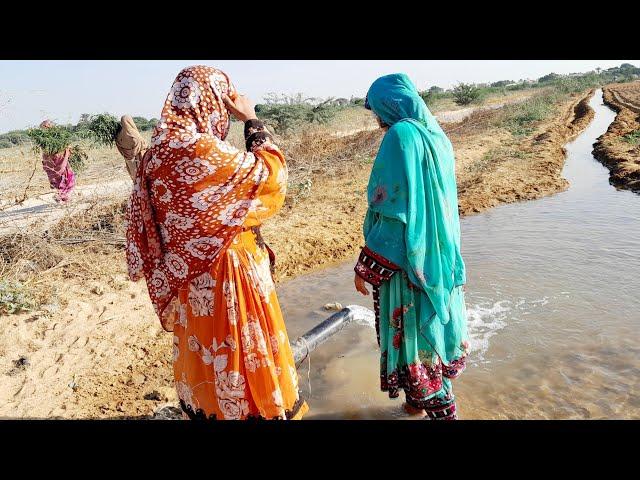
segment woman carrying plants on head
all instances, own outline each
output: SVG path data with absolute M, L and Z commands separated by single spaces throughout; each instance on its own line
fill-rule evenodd
M 259 229 L 261 223 L 280 209 L 284 201 L 287 173 L 284 157 L 257 116 L 249 100 L 237 93 L 225 73 L 207 66 L 196 66 L 183 69 L 175 80 L 164 105 L 161 118 L 152 135 L 151 146 L 138 166 L 127 212 L 127 258 L 130 277 L 135 280 L 145 277 L 152 302 L 164 328 L 173 332 L 173 359 L 175 384 L 184 414 L 193 419 L 298 419 L 307 411 L 307 404 L 299 397 L 297 375 L 271 272 L 272 254 L 262 240 Z M 241 151 L 224 141 L 230 126 L 230 114 L 244 122 L 246 151 Z
M 63 202 L 68 201 L 75 186 L 75 175 L 70 164 L 71 148 L 69 144 L 60 144 L 57 148 L 53 145 L 53 141 L 47 142 L 45 138 L 47 132 L 42 132 L 36 139 L 37 144 L 39 139 L 43 139 L 38 146 L 42 151 L 42 163 L 49 180 L 50 186 L 58 191 L 56 195 L 56 201 Z M 40 130 L 61 129 L 64 127 L 57 127 L 50 120 L 45 120 L 40 125 Z M 64 134 L 65 138 L 70 136 L 65 130 Z M 31 135 L 35 135 L 34 131 Z
M 365 281 L 373 286 L 378 340 L 381 351 L 381 389 L 395 399 L 403 389 L 406 397 L 405 410 L 409 413 L 436 419 L 456 419 L 456 408 L 451 381 L 463 371 L 468 350 L 466 315 L 463 286 L 466 282 L 465 267 L 460 251 L 460 232 L 453 146 L 405 74 L 392 74 L 377 79 L 368 90 L 365 106 L 375 113 L 381 126 L 387 130 L 374 163 L 368 186 L 368 208 L 363 227 L 365 243 L 356 266 L 355 286 L 359 292 L 368 295 Z

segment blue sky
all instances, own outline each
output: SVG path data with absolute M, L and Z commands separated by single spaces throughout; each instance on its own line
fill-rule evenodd
M 33 126 L 46 117 L 62 123 L 76 122 L 82 113 L 109 112 L 118 116 L 126 113 L 148 117 L 158 117 L 165 98 L 174 78 L 181 68 L 195 64 L 204 64 L 218 67 L 227 73 L 240 91 L 258 102 L 269 92 L 293 94 L 299 92 L 315 97 L 337 97 L 364 96 L 370 83 L 380 75 L 397 72 L 406 72 L 421 90 L 433 85 L 449 87 L 458 82 L 484 82 L 510 79 L 537 78 L 550 72 L 565 73 L 588 71 L 598 67 L 607 68 L 627 62 L 640 67 L 640 60 L 520 61 L 422 61 L 291 61 L 243 60 L 231 61 L 195 60 L 79 61 L 0 61 L 0 132 Z

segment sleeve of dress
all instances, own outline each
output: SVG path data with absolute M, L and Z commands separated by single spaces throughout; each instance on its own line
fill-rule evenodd
M 361 250 L 358 261 L 354 269 L 357 275 L 373 286 L 380 286 L 383 282 L 388 280 L 398 271 L 402 269 L 404 253 L 404 249 L 402 244 L 404 224 L 394 219 L 388 218 L 376 212 L 368 210 L 363 227 L 363 231 L 365 239 L 365 245 Z M 388 258 L 376 252 L 382 244 L 393 247 L 390 249 L 395 252 L 394 258 Z
M 245 220 L 244 227 L 258 226 L 266 219 L 276 214 L 284 203 L 286 191 L 288 173 L 284 156 L 278 146 L 273 143 L 273 139 L 262 121 L 255 119 L 246 122 L 244 128 L 245 139 L 247 151 L 258 157 L 264 162 L 266 179 L 263 183 L 257 198 L 255 207 Z
M 365 245 L 361 250 L 358 261 L 354 269 L 356 274 L 364 280 L 374 286 L 379 286 L 385 281 L 389 280 L 396 272 L 400 270 L 400 267 L 382 256 L 377 254 Z

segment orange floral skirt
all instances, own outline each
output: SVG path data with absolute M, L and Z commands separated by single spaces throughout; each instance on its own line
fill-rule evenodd
M 185 417 L 196 419 L 300 419 L 308 410 L 308 406 L 299 396 L 297 374 L 284 322 L 276 294 L 271 272 L 268 252 L 257 245 L 255 234 L 250 230 L 244 230 L 233 241 L 229 248 L 217 258 L 210 271 L 194 279 L 182 289 L 170 307 L 169 314 L 173 316 L 174 332 L 173 363 L 176 388 Z

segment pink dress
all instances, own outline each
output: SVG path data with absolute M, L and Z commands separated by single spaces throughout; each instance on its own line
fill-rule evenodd
M 75 186 L 75 175 L 69 163 L 70 153 L 70 149 L 68 148 L 63 152 L 52 155 L 43 154 L 42 159 L 44 169 L 47 174 L 51 188 L 57 189 L 58 193 L 56 199 L 59 201 L 66 202 Z

